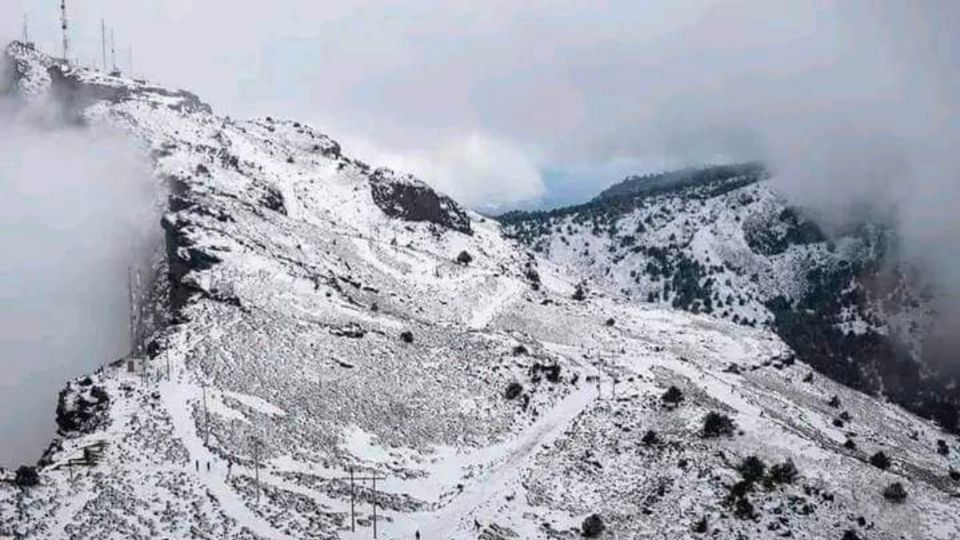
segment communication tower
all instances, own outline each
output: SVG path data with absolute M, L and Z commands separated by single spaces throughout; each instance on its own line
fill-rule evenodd
M 68 27 L 66 0 L 61 0 L 61 18 L 62 40 L 62 48 L 63 60 L 69 64 L 69 50 Z

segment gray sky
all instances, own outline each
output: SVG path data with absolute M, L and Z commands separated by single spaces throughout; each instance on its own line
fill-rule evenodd
M 273 114 L 313 122 L 367 161 L 413 170 L 470 206 L 489 209 L 562 202 L 595 192 L 626 174 L 688 164 L 775 155 L 786 122 L 827 123 L 851 115 L 890 127 L 905 98 L 933 99 L 942 75 L 912 65 L 958 42 L 918 44 L 935 31 L 950 35 L 943 12 L 957 10 L 951 2 L 810 1 L 746 0 L 725 2 L 659 1 L 575 1 L 473 2 L 276 0 L 272 2 L 75 0 L 70 5 L 74 51 L 83 62 L 99 60 L 99 19 L 104 15 L 115 29 L 121 66 L 126 64 L 126 47 L 133 41 L 136 72 L 165 83 L 192 88 L 223 113 L 241 116 Z M 5 0 L 0 35 L 16 36 L 20 29 L 19 13 L 29 13 L 35 39 L 56 50 L 58 1 Z

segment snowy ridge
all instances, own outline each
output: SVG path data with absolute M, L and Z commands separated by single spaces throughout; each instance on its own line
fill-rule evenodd
M 776 192 L 775 183 L 751 164 L 671 173 L 650 178 L 630 178 L 610 189 L 615 195 L 598 197 L 587 204 L 545 212 L 513 213 L 502 217 L 507 232 L 558 265 L 571 269 L 593 286 L 618 297 L 707 314 L 747 326 L 770 328 L 795 349 L 798 357 L 835 380 L 861 390 L 884 396 L 942 424 L 947 430 L 960 433 L 960 398 L 955 371 L 924 351 L 923 344 L 935 315 L 922 286 L 896 257 L 897 241 L 891 229 L 870 223 L 831 239 Z
M 89 430 L 66 431 L 39 463 L 39 485 L 24 489 L 0 482 L 0 535 L 30 538 L 370 538 L 374 500 L 380 538 L 542 538 L 575 538 L 588 515 L 601 516 L 605 538 L 700 538 L 694 527 L 703 518 L 712 538 L 839 538 L 847 529 L 869 538 L 957 538 L 960 485 L 948 475 L 960 465 L 960 451 L 952 438 L 947 456 L 935 452 L 942 434 L 932 423 L 815 375 L 769 330 L 587 292 L 583 300 L 572 300 L 578 275 L 558 259 L 542 260 L 503 235 L 500 224 L 461 209 L 453 201 L 402 175 L 396 185 L 416 188 L 393 201 L 396 212 L 375 199 L 379 173 L 344 155 L 332 139 L 300 123 L 270 119 L 234 122 L 199 106 L 170 106 L 168 93 L 118 78 L 122 92 L 84 104 L 76 111 L 88 122 L 121 128 L 151 149 L 157 179 L 169 187 L 166 271 L 157 289 L 166 291 L 167 324 L 147 339 L 146 375 L 107 365 L 88 382 L 110 396 L 102 421 Z M 735 467 L 750 454 L 770 465 L 791 458 L 799 471 L 795 481 L 746 493 L 755 514 L 738 516 L 729 494 L 739 477 Z M 61 68 L 14 45 L 7 50 L 24 78 L 51 72 L 48 92 L 61 76 L 79 89 L 99 84 L 98 73 Z M 731 436 L 702 438 L 703 418 L 710 411 L 725 413 L 739 426 Z M 377 492 L 367 479 L 355 484 L 356 531 L 351 531 L 351 469 L 356 476 L 378 475 Z M 900 505 L 884 500 L 882 487 L 900 481 L 910 495 Z M 869 455 L 881 449 L 892 458 L 887 471 L 867 463 Z M 673 385 L 684 393 L 677 407 L 666 406 L 660 396 Z M 700 256 L 713 258 L 707 241 Z

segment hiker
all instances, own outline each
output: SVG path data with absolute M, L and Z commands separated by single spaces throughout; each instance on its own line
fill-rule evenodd
M 207 460 L 206 465 L 207 472 L 210 472 L 211 467 L 210 466 L 210 462 L 208 461 Z
M 228 467 L 227 478 L 229 479 L 231 475 L 232 471 L 232 459 L 229 459 L 228 462 Z
M 196 472 L 199 472 L 199 460 L 195 460 L 195 466 Z
M 479 531 L 481 527 L 480 523 L 475 519 L 474 518 L 474 522 L 475 528 L 478 532 Z
M 415 538 L 416 540 L 420 540 L 421 537 L 420 532 L 418 529 L 415 533 Z

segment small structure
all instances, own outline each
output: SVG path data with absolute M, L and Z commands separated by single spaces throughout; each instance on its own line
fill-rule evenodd
M 127 373 L 139 373 L 143 371 L 146 366 L 146 362 L 144 358 L 136 357 L 129 357 L 125 359 L 126 369 Z

